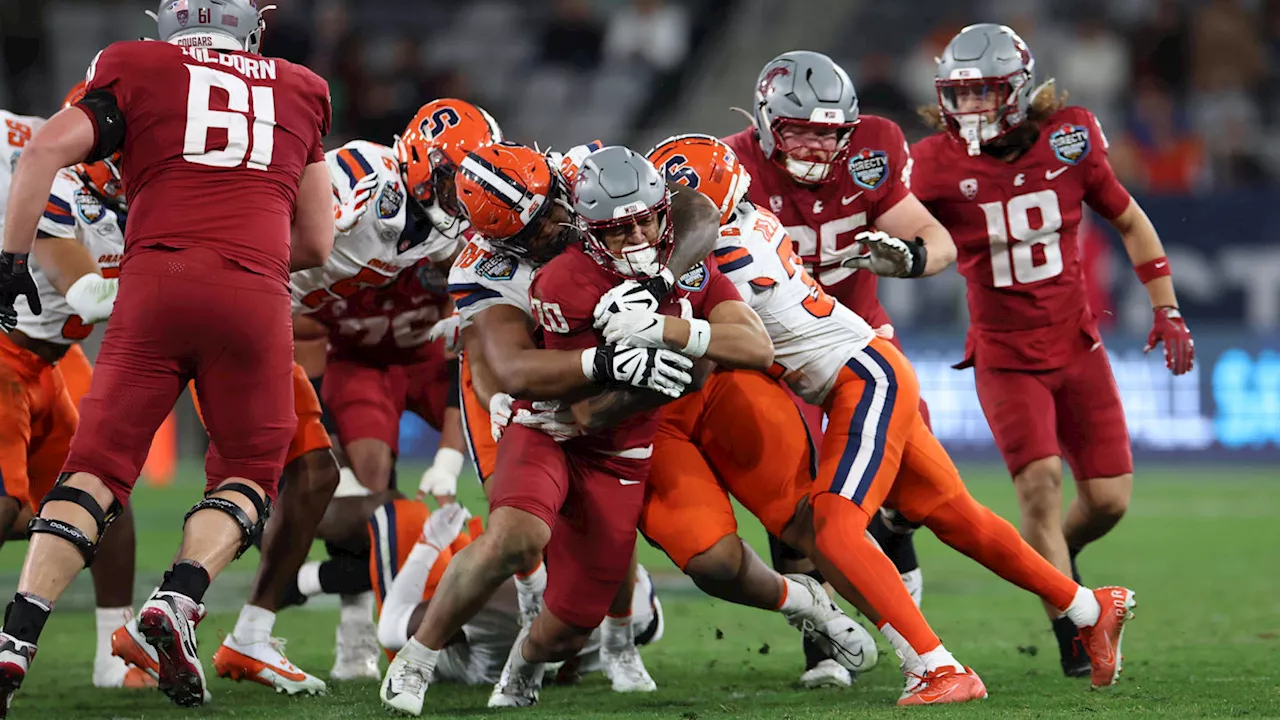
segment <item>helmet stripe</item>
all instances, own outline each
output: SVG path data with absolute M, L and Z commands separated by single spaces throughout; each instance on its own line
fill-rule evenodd
M 461 169 L 470 174 L 485 190 L 504 198 L 514 207 L 524 207 L 530 198 L 529 191 L 513 182 L 506 174 L 491 164 L 473 154 L 469 154 L 462 162 Z

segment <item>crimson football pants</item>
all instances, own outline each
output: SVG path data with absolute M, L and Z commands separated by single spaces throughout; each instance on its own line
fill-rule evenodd
M 291 307 L 287 286 L 279 280 L 249 272 L 208 248 L 143 248 L 129 255 L 122 266 L 118 298 L 98 356 L 91 388 L 80 404 L 80 422 L 63 472 L 87 472 L 101 479 L 121 503 L 126 503 L 148 453 L 152 439 L 190 379 L 195 381 L 208 434 L 220 452 L 205 457 L 209 490 L 231 476 L 255 481 L 272 500 L 296 424 L 293 393 Z

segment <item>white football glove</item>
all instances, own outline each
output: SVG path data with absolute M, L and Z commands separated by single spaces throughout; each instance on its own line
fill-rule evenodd
M 854 237 L 867 249 L 868 254 L 850 258 L 842 263 L 843 267 L 868 270 L 879 276 L 900 278 L 917 277 L 923 270 L 924 259 L 923 246 L 917 245 L 915 251 L 907 242 L 880 231 L 864 231 Z
M 460 504 L 452 503 L 441 508 L 430 514 L 424 524 L 419 542 L 430 546 L 441 552 L 456 540 L 462 529 L 471 516 L 468 510 Z
M 428 334 L 428 339 L 431 343 L 443 338 L 445 351 L 450 354 L 458 354 L 462 348 L 460 332 L 461 332 L 460 323 L 461 319 L 459 313 L 455 312 L 434 324 Z
M 490 398 L 489 409 L 492 438 L 495 442 L 499 441 L 506 427 L 511 423 L 513 397 L 504 393 L 496 393 Z
M 353 188 L 347 200 L 335 206 L 334 227 L 336 232 L 344 234 L 352 230 L 366 211 L 381 181 L 375 172 L 358 181 Z
M 524 409 L 518 410 L 512 418 L 513 422 L 549 435 L 557 442 L 564 442 L 582 435 L 586 432 L 576 421 L 571 410 L 554 401 L 548 402 L 534 402 L 532 410 Z
M 457 495 L 457 479 L 462 469 L 465 459 L 462 453 L 451 448 L 444 447 L 438 449 L 431 465 L 423 474 L 419 485 L 417 497 L 419 501 L 425 500 L 428 495 L 435 497 L 439 502 L 448 502 Z
M 667 347 L 663 339 L 666 317 L 655 312 L 638 310 L 629 310 L 612 314 L 604 329 L 603 335 L 606 342 L 641 348 L 662 348 Z
M 582 359 L 584 375 L 608 386 L 647 389 L 678 398 L 692 381 L 691 370 L 694 362 L 689 358 L 665 348 L 641 348 L 608 344 L 583 351 Z
M 658 276 L 643 281 L 627 280 L 606 292 L 597 303 L 593 313 L 594 327 L 599 330 L 604 327 L 615 313 L 640 310 L 656 312 L 659 306 L 659 296 L 669 292 L 675 281 L 670 270 L 663 268 Z

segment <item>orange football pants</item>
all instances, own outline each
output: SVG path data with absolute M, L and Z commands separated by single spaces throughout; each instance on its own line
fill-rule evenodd
M 910 520 L 922 523 L 944 542 L 1006 579 L 1036 594 L 1059 609 L 1068 607 L 1077 587 L 1025 543 L 1010 524 L 971 498 L 949 456 L 927 427 L 920 412 L 918 379 L 904 356 L 888 341 L 878 338 L 850 358 L 823 404 L 829 419 L 813 499 L 818 550 L 835 565 L 869 605 L 878 628 L 890 624 L 921 654 L 937 648 L 940 642 L 910 598 L 893 564 L 864 533 L 873 515 L 883 503 L 897 509 Z
M 33 353 L 14 344 L 5 333 L 0 332 L 0 481 L 0 492 L 37 512 L 40 501 L 54 485 L 66 459 L 79 416 L 58 366 L 50 364 Z
M 300 364 L 294 363 L 292 377 L 294 388 L 295 411 L 297 422 L 295 433 L 291 441 L 285 463 L 286 467 L 300 457 L 312 451 L 330 449 L 332 444 L 328 434 L 322 423 L 322 409 L 313 385 Z M 188 385 L 194 407 L 203 422 L 203 417 L 193 381 Z
M 490 477 L 494 470 L 497 460 L 497 443 L 493 441 L 488 408 L 481 403 L 476 394 L 470 365 L 464 353 L 460 358 L 460 383 L 461 400 L 459 405 L 463 421 L 463 427 L 469 450 L 476 468 L 479 479 L 483 483 Z
M 769 532 L 780 535 L 795 513 L 798 504 L 810 493 L 813 480 L 813 446 L 800 412 L 780 384 L 758 372 L 718 370 L 710 376 L 702 389 L 665 406 L 654 442 L 654 452 L 640 528 L 649 540 L 661 548 L 683 570 L 691 560 L 737 530 L 731 496 L 758 518 Z

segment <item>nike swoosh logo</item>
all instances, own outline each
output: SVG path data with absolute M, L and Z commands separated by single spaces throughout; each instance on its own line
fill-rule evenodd
M 1048 180 L 1052 180 L 1054 179 L 1063 173 L 1068 169 L 1068 166 L 1063 166 L 1055 170 L 1051 171 L 1047 170 L 1045 173 L 1045 178 Z
M 619 478 L 620 485 L 627 486 L 638 485 L 643 481 L 629 480 Z
M 850 204 L 863 195 L 865 191 L 859 192 L 851 196 L 843 197 L 841 199 L 841 204 L 846 206 Z
M 1162 262 L 1158 263 L 1154 266 L 1156 269 L 1160 269 L 1166 266 L 1168 264 L 1165 262 Z

